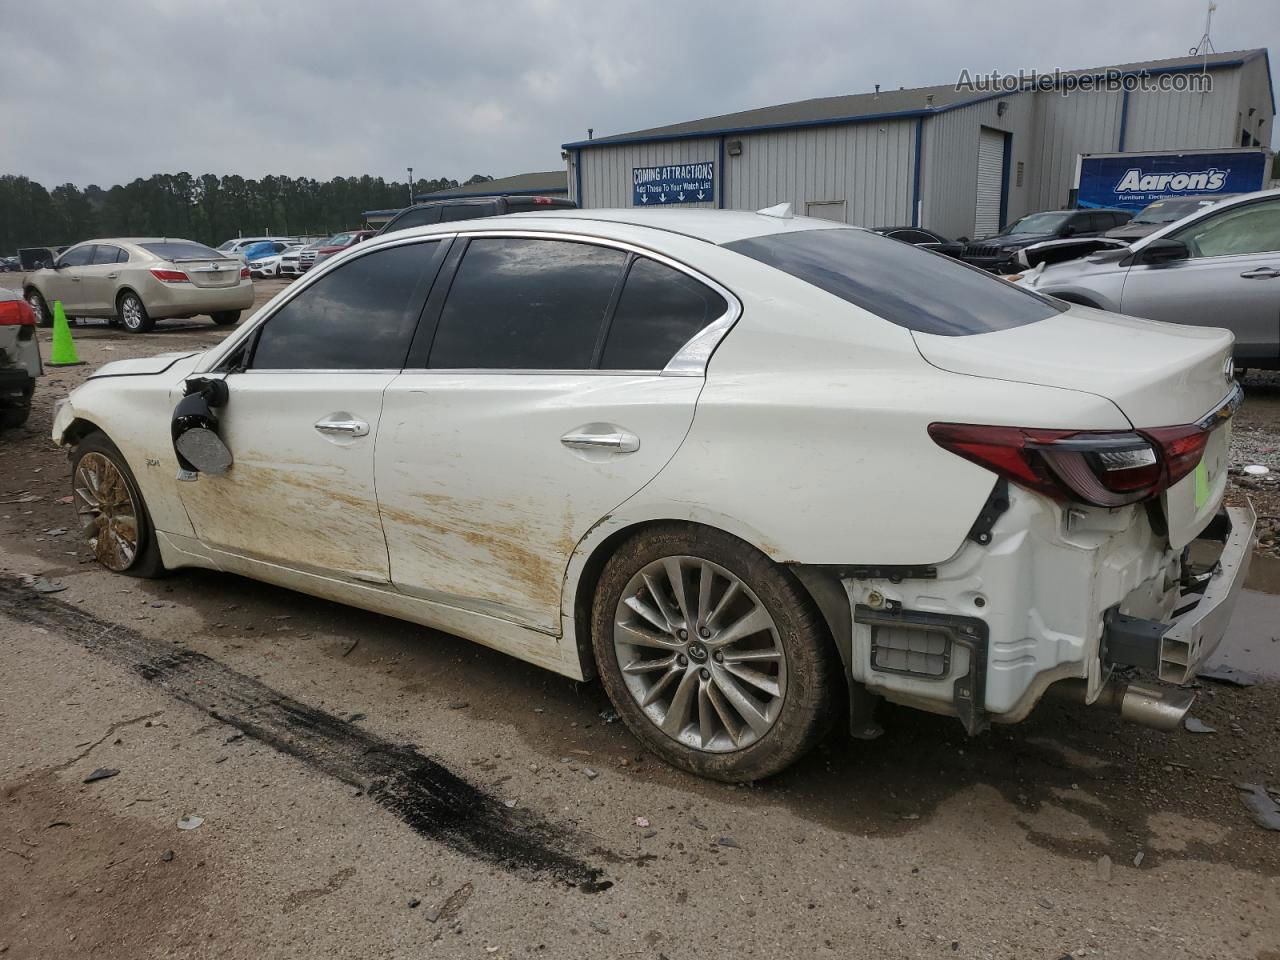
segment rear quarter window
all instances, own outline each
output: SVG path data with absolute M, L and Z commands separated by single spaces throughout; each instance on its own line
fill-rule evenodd
M 1065 310 L 1055 302 L 956 260 L 861 229 L 829 229 L 774 234 L 730 242 L 723 246 L 804 281 L 899 326 L 918 332 L 947 336 L 961 336 L 1002 330 L 1038 322 Z

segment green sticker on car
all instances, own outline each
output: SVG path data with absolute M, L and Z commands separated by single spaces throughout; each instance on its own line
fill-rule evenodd
M 1209 501 L 1210 493 L 1210 487 L 1208 470 L 1203 460 L 1196 466 L 1194 474 L 1195 482 L 1194 503 L 1197 510 Z

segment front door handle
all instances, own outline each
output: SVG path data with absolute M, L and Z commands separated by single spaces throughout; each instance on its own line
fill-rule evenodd
M 317 422 L 314 426 L 317 431 L 326 434 L 354 438 L 366 436 L 370 433 L 369 423 L 345 414 L 333 414 L 328 418 Z
M 1268 279 L 1280 277 L 1280 269 L 1269 267 L 1261 267 L 1256 269 L 1244 272 L 1239 275 L 1246 279 Z
M 113 272 L 106 275 L 108 279 L 115 279 L 119 277 L 119 272 Z
M 571 432 L 561 437 L 561 444 L 572 449 L 615 451 L 621 453 L 629 453 L 637 451 L 640 446 L 639 437 L 624 430 L 608 433 Z

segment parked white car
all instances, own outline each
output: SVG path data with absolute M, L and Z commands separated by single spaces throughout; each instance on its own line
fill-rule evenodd
M 295 262 L 301 251 L 307 244 L 296 243 L 285 246 L 278 252 L 271 255 L 248 261 L 247 266 L 250 271 L 251 277 L 267 279 L 290 274 L 286 274 L 282 268 L 286 256 L 292 255 Z
M 593 210 L 453 223 L 398 232 L 353 246 L 277 296 L 210 352 L 112 362 L 72 394 L 56 414 L 53 439 L 72 448 L 75 503 L 101 564 L 140 577 L 189 566 L 227 570 L 457 633 L 576 679 L 597 674 L 629 728 L 654 751 L 689 771 L 730 781 L 760 778 L 789 765 L 823 734 L 847 688 L 855 733 L 870 735 L 875 697 L 958 717 L 970 732 L 1024 718 L 1050 687 L 1160 727 L 1178 724 L 1192 695 L 1158 682 L 1186 682 L 1221 639 L 1247 566 L 1254 519 L 1248 507 L 1222 509 L 1231 419 L 1241 393 L 1231 377 L 1229 332 L 1138 321 L 1047 299 L 960 263 L 856 228 L 774 212 Z M 1193 541 L 1215 549 L 1206 566 L 1183 553 Z M 1127 666 L 1147 668 L 1154 683 L 1127 685 Z

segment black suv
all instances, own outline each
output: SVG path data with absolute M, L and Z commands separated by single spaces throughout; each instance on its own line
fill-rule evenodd
M 377 236 L 409 228 L 448 222 L 495 216 L 511 213 L 522 213 L 565 208 L 576 209 L 578 204 L 566 198 L 543 196 L 499 196 L 489 197 L 445 199 L 416 204 L 401 211 L 378 231 Z
M 1134 211 L 1115 209 L 1045 211 L 1028 214 L 1007 227 L 999 234 L 969 243 L 959 256 L 964 261 L 981 268 L 998 272 L 1014 272 L 1020 268 L 1013 257 L 1022 248 L 1044 241 L 1076 237 L 1098 236 L 1129 221 Z

